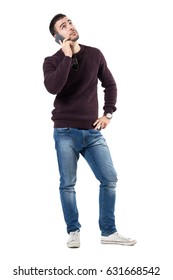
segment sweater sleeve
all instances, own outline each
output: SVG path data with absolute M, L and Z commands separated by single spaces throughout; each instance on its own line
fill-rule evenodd
M 64 56 L 62 60 L 59 62 L 57 61 L 55 57 L 49 57 L 45 58 L 43 65 L 44 80 L 44 84 L 48 92 L 49 92 L 52 94 L 56 94 L 60 93 L 66 82 L 68 78 L 69 73 L 71 64 L 71 58 L 72 57 Z
M 107 65 L 106 61 L 102 53 L 99 54 L 101 54 L 100 65 L 98 75 L 99 80 L 101 81 L 101 85 L 104 89 L 104 104 L 103 111 L 104 109 L 104 114 L 109 113 L 113 113 L 115 110 L 116 112 L 116 107 L 115 107 L 117 99 L 117 88 L 116 83 L 114 79 L 112 74 L 108 68 Z

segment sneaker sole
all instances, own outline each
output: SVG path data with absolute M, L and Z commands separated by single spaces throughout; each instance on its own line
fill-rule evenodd
M 131 246 L 135 245 L 137 242 L 136 241 L 132 241 L 127 243 L 119 242 L 115 241 L 117 242 L 109 241 L 107 241 L 101 240 L 101 243 L 104 244 L 109 244 L 118 245 Z
M 67 244 L 67 247 L 70 248 L 79 248 L 80 246 L 80 244 L 78 243 L 73 244 L 75 243 L 71 244 Z

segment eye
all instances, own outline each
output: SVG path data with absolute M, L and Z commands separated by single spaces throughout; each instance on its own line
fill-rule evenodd
M 66 26 L 64 23 L 61 27 L 61 29 L 64 29 Z

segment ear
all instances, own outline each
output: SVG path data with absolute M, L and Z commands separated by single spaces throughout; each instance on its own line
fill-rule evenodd
M 58 33 L 59 32 L 55 31 L 54 38 L 56 38 L 56 36 Z

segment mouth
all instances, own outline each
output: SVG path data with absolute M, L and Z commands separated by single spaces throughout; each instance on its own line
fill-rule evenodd
M 77 41 L 79 37 L 78 32 L 76 31 L 74 31 L 70 33 L 70 37 L 73 42 Z
M 69 35 L 72 36 L 76 36 L 78 34 L 76 33 L 78 32 L 74 31 Z

